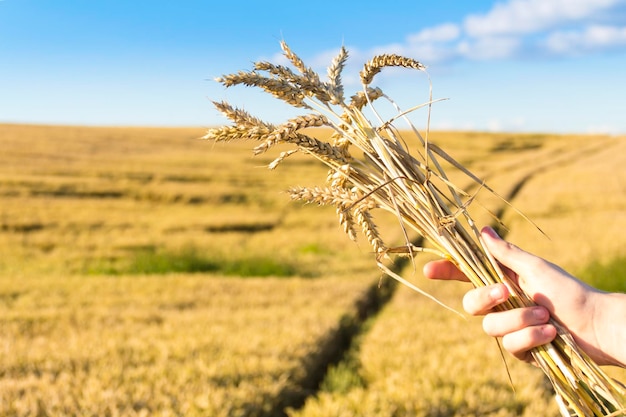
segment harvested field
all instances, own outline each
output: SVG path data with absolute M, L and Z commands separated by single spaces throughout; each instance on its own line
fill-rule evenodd
M 272 157 L 253 158 L 246 143 L 221 146 L 198 140 L 204 129 L 98 128 L 0 125 L 0 193 L 3 202 L 0 214 L 0 306 L 3 318 L 0 322 L 0 416 L 57 415 L 237 415 L 246 416 L 287 415 L 345 415 L 557 415 L 545 383 L 537 369 L 508 360 L 517 394 L 513 393 L 495 343 L 481 332 L 479 320 L 464 320 L 406 288 L 378 287 L 380 276 L 366 242 L 354 246 L 341 232 L 333 210 L 291 203 L 284 191 L 290 185 L 316 185 L 326 176 L 326 168 L 294 156 L 274 173 L 263 168 Z M 486 193 L 478 199 L 493 212 L 502 211 L 511 241 L 578 272 L 594 261 L 605 263 L 625 257 L 623 237 L 626 175 L 623 168 L 626 143 L 623 138 L 605 137 L 433 132 L 431 137 L 533 219 L 551 238 L 547 239 Z M 403 274 L 459 310 L 465 286 L 425 282 L 409 263 Z M 401 242 L 393 219 L 382 219 L 379 226 Z M 349 353 L 325 375 L 326 365 L 337 361 L 347 348 Z M 475 214 L 485 224 L 493 222 L 489 214 Z M 326 376 L 320 392 L 316 382 Z M 621 371 L 609 370 L 622 379 Z

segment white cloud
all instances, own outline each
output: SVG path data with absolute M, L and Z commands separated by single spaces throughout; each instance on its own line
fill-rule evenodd
M 577 55 L 620 47 L 626 48 L 626 22 L 619 22 L 623 17 L 618 6 L 626 4 L 626 0 L 509 0 L 497 3 L 486 13 L 469 15 L 459 23 L 445 23 L 425 28 L 418 32 L 408 35 L 404 41 L 376 46 L 368 50 L 357 50 L 349 47 L 352 62 L 365 62 L 375 55 L 383 53 L 394 53 L 418 59 L 427 66 L 460 60 L 499 60 L 523 56 L 546 55 L 560 56 Z M 326 51 L 313 61 L 317 65 L 327 65 L 333 57 Z M 607 25 L 607 21 L 612 21 L 613 26 Z
M 458 41 L 461 35 L 461 28 L 457 25 L 448 23 L 428 28 L 417 33 L 407 36 L 407 45 L 402 47 L 396 46 L 397 53 L 405 52 L 405 55 L 417 58 L 427 63 L 433 63 L 448 60 L 456 56 L 454 42 Z
M 427 28 L 417 33 L 407 37 L 407 41 L 411 44 L 438 42 L 445 42 L 452 41 L 458 38 L 461 33 L 461 29 L 457 24 L 448 23 L 429 28 Z
M 466 40 L 461 41 L 457 47 L 458 55 L 473 60 L 478 60 L 501 59 L 513 56 L 521 46 L 521 42 L 519 38 L 511 37 L 485 37 L 485 38 Z
M 426 43 L 422 44 L 411 44 L 401 48 L 399 47 L 390 51 L 417 59 L 423 62 L 427 66 L 437 62 L 447 61 L 456 57 L 456 53 L 453 45 L 443 45 L 431 43 Z M 390 52 L 389 48 L 384 51 Z
M 454 45 L 434 43 L 425 42 L 423 43 L 397 43 L 374 47 L 366 54 L 360 54 L 363 61 L 368 60 L 374 56 L 380 54 L 387 54 L 391 53 L 414 58 L 422 62 L 427 66 L 436 62 L 447 61 L 455 57 Z
M 626 27 L 620 27 L 593 25 L 581 30 L 575 30 L 555 32 L 549 35 L 545 42 L 545 46 L 550 52 L 564 55 L 573 55 L 622 46 L 626 46 Z
M 464 22 L 464 27 L 467 34 L 476 37 L 507 34 L 526 34 L 553 28 L 561 24 L 588 19 L 624 1 L 621 0 L 512 0 L 505 3 L 497 3 L 488 13 L 481 15 L 476 14 L 468 16 Z

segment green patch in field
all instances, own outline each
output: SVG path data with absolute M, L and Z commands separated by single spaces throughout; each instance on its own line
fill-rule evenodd
M 298 248 L 298 253 L 305 255 L 311 254 L 312 255 L 325 255 L 333 253 L 331 250 L 317 243 L 309 243 Z
M 590 264 L 577 274 L 579 277 L 588 283 L 604 291 L 617 292 L 626 292 L 626 255 L 612 259 L 610 262 L 603 263 L 595 261 Z
M 228 275 L 233 275 L 245 277 L 249 276 L 260 277 L 271 276 L 286 277 L 298 275 L 310 275 L 308 274 L 300 274 L 296 267 L 288 263 L 278 261 L 272 258 L 260 257 L 254 257 L 252 258 L 233 260 L 227 260 L 220 265 L 219 272 Z
M 365 381 L 360 374 L 360 362 L 343 361 L 330 368 L 321 386 L 321 390 L 325 392 L 330 392 L 342 395 L 346 394 L 353 389 L 366 387 Z
M 320 391 L 344 395 L 354 389 L 367 387 L 367 383 L 362 374 L 362 365 L 359 357 L 360 349 L 364 335 L 367 334 L 373 323 L 373 319 L 370 318 L 364 322 L 358 332 L 354 337 L 349 348 L 345 353 L 341 361 L 329 367 L 324 379 L 320 386 Z
M 302 276 L 309 277 L 313 275 L 309 272 L 299 270 L 293 263 L 262 256 L 255 256 L 244 258 L 227 258 L 216 256 L 210 253 L 206 253 L 193 246 L 189 245 L 177 250 L 167 250 L 147 247 L 133 252 L 127 258 L 103 260 L 98 261 L 88 267 L 87 272 L 94 275 L 107 274 L 117 275 L 128 274 L 134 275 L 180 273 L 212 273 L 232 276 L 249 277 L 281 277 Z

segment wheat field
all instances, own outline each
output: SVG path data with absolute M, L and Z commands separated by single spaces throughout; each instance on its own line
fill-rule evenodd
M 0 193 L 3 202 L 0 215 L 0 416 L 64 415 L 158 416 L 312 416 L 321 415 L 468 416 L 558 415 L 546 383 L 537 369 L 508 359 L 514 392 L 495 342 L 481 333 L 479 320 L 464 320 L 406 288 L 396 288 L 389 301 L 362 321 L 364 305 L 373 304 L 371 293 L 386 290 L 367 242 L 354 245 L 340 230 L 333 210 L 290 202 L 285 190 L 292 185 L 313 185 L 326 176 L 326 168 L 305 158 L 292 157 L 278 175 L 265 169 L 271 156 L 251 156 L 249 144 L 214 145 L 200 140 L 204 128 L 94 128 L 63 126 L 0 125 Z M 508 239 L 581 275 L 590 264 L 624 264 L 624 239 L 618 231 L 626 226 L 625 139 L 614 137 L 432 132 L 430 137 L 534 220 L 550 238 L 546 238 L 490 196 L 480 194 L 482 204 L 494 212 L 502 210 Z M 425 282 L 420 275 L 418 265 L 404 265 L 403 274 L 459 310 L 465 285 Z M 595 282 L 596 276 L 583 276 L 590 282 L 623 292 L 626 279 L 619 275 L 608 281 Z M 325 372 L 330 357 L 346 347 L 348 353 Z M 394 230 L 393 219 L 382 219 L 381 229 Z M 483 212 L 476 218 L 487 224 L 493 219 Z M 608 370 L 619 379 L 625 376 L 619 369 Z M 350 332 L 357 334 L 343 347 Z

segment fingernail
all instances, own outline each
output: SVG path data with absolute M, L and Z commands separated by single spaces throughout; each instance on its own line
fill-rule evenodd
M 506 295 L 504 292 L 503 288 L 500 286 L 495 286 L 490 290 L 489 294 L 492 300 L 495 301 L 503 301 L 506 299 Z
M 546 343 L 547 343 L 553 340 L 556 336 L 557 331 L 555 327 L 549 324 L 543 326 L 541 330 L 544 337 L 545 337 Z
M 543 308 L 534 308 L 532 312 L 534 316 L 538 321 L 542 322 L 546 321 L 549 317 L 549 314 L 547 310 Z
M 488 235 L 493 238 L 498 239 L 500 239 L 500 237 L 496 231 L 492 228 L 488 226 L 487 226 L 482 229 L 482 232 Z

